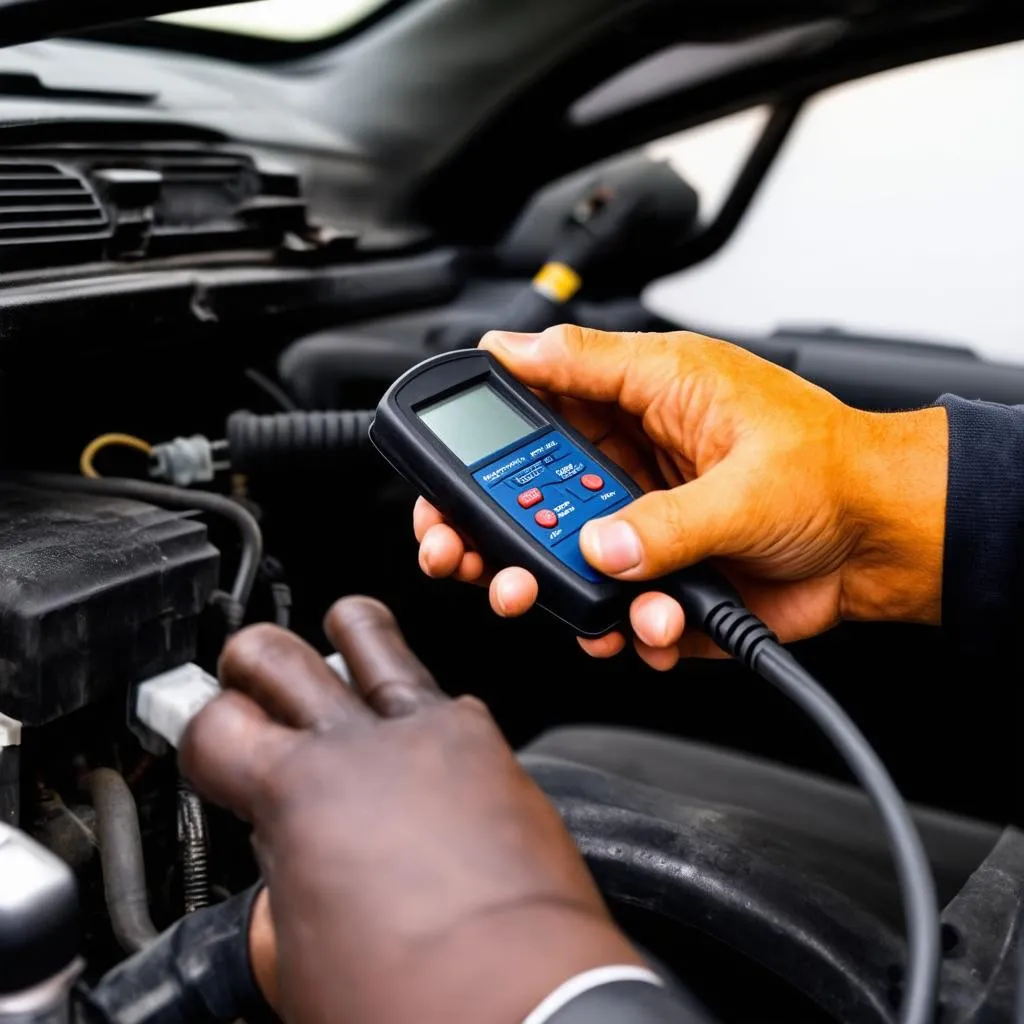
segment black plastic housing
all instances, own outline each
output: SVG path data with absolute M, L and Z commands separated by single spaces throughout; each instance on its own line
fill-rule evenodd
M 82 707 L 128 681 L 142 679 L 195 657 L 199 616 L 217 582 L 219 553 L 208 541 L 206 527 L 186 513 L 169 511 L 126 499 L 66 492 L 51 492 L 0 481 L 0 711 L 31 726 L 43 724 Z
M 420 420 L 414 410 L 432 400 L 439 400 L 470 385 L 488 380 L 501 395 L 539 428 L 549 425 L 565 434 L 612 478 L 620 481 L 633 497 L 640 497 L 642 489 L 587 441 L 482 350 L 460 350 L 427 359 L 399 378 L 381 399 L 370 432 L 370 440 L 390 465 L 472 538 L 479 550 L 496 565 L 520 565 L 530 570 L 538 580 L 540 605 L 584 636 L 599 636 L 614 628 L 623 615 L 632 589 L 611 579 L 598 583 L 587 581 L 567 567 L 482 494 L 466 466 L 449 451 Z

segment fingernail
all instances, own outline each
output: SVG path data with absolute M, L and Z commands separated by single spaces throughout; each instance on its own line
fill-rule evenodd
M 498 331 L 491 331 L 485 335 L 483 341 L 492 343 L 504 348 L 514 351 L 521 351 L 537 341 L 541 336 L 541 334 Z
M 651 646 L 659 647 L 665 645 L 671 626 L 671 610 L 664 607 L 662 601 L 652 602 L 654 607 L 648 609 L 649 627 L 649 636 L 645 641 Z
M 612 574 L 624 572 L 639 565 L 643 557 L 641 541 L 634 527 L 627 522 L 619 520 L 604 521 L 596 520 L 585 525 L 582 531 L 594 556 L 593 560 L 598 568 L 607 573 Z
M 508 602 L 514 595 L 510 592 L 512 588 L 511 582 L 500 578 L 496 580 L 494 590 L 494 599 L 499 614 L 503 616 L 508 616 Z

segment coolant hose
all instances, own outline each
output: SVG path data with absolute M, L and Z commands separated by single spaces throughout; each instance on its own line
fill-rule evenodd
M 126 952 L 136 952 L 143 949 L 155 940 L 159 934 L 149 914 L 141 834 L 135 800 L 123 776 L 111 768 L 97 768 L 88 775 L 88 785 L 96 813 L 95 827 L 98 838 L 105 897 L 115 938 Z
M 373 410 L 343 410 L 339 411 L 295 411 L 264 415 L 243 411 L 234 412 L 227 420 L 227 437 L 231 467 L 236 472 L 255 475 L 274 471 L 336 466 L 339 454 L 369 447 L 368 430 L 374 416 Z

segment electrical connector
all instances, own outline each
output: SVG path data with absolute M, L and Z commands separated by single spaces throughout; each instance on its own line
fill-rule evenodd
M 138 684 L 130 693 L 129 723 L 140 737 L 144 747 L 155 753 L 160 753 L 159 747 L 166 744 L 176 749 L 188 724 L 196 714 L 222 691 L 217 680 L 194 663 L 186 663 Z
M 151 456 L 150 477 L 165 480 L 179 487 L 186 487 L 196 483 L 204 483 L 212 481 L 216 472 L 228 469 L 230 464 L 226 457 L 228 444 L 226 440 L 211 441 L 203 435 L 195 435 L 188 437 L 181 437 L 153 446 Z

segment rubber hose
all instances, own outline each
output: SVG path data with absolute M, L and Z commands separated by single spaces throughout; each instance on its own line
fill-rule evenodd
M 179 779 L 177 816 L 178 838 L 181 845 L 183 905 L 186 915 L 210 905 L 209 859 L 206 816 L 200 799 L 185 779 Z
M 338 411 L 299 411 L 262 415 L 239 411 L 232 414 L 227 421 L 227 438 L 232 468 L 237 472 L 255 475 L 273 471 L 314 468 L 318 466 L 336 464 L 340 454 L 369 447 L 368 431 L 375 413 L 371 410 L 342 410 Z
M 124 951 L 133 953 L 146 948 L 159 934 L 149 914 L 144 862 L 140 828 L 135 800 L 123 776 L 111 768 L 97 768 L 88 775 L 88 785 L 96 813 L 95 829 L 98 838 L 105 897 L 114 935 Z

